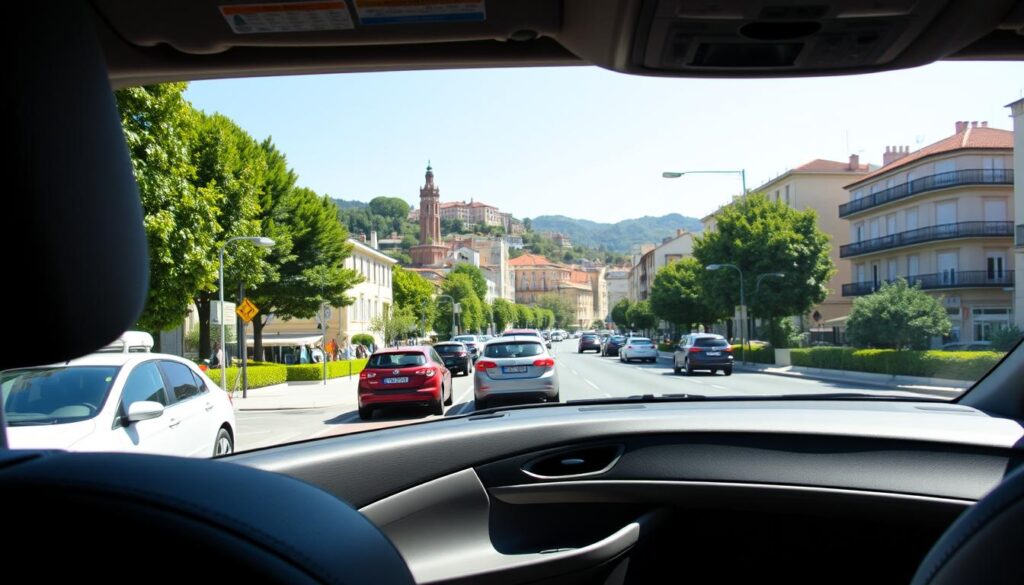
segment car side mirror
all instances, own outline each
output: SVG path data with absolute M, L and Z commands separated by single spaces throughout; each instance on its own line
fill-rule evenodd
M 131 404 L 128 409 L 128 424 L 145 420 L 156 418 L 162 416 L 164 409 L 164 405 L 154 401 L 136 401 Z
M 685 350 L 685 344 L 681 343 L 677 345 L 677 349 L 681 350 Z

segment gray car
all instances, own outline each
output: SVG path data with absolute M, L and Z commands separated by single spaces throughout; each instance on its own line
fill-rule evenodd
M 733 351 L 727 340 L 718 334 L 698 334 L 684 336 L 675 350 L 673 358 L 673 372 L 678 375 L 684 371 L 690 376 L 696 369 L 707 370 L 714 374 L 721 369 L 727 377 L 731 375 L 734 361 Z
M 557 402 L 559 398 L 559 383 L 554 359 L 547 351 L 543 339 L 532 335 L 506 335 L 488 342 L 484 347 L 480 358 L 475 365 L 474 382 L 474 399 L 478 410 L 490 407 L 497 399 L 514 398 L 519 399 L 526 398 L 541 402 Z

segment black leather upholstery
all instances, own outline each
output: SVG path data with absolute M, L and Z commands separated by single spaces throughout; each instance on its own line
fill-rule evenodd
M 1024 581 L 1024 497 L 1024 465 L 1006 477 L 1002 483 L 959 517 L 950 527 L 931 550 L 919 568 L 912 582 L 913 585 L 992 584 L 1021 585 Z
M 0 501 L 4 504 L 5 559 L 29 580 L 92 582 L 91 576 L 103 580 L 212 582 L 222 579 L 232 582 L 412 584 L 414 579 L 396 549 L 374 525 L 352 508 L 315 487 L 292 478 L 225 462 L 123 454 L 86 454 L 6 452 L 0 460 Z

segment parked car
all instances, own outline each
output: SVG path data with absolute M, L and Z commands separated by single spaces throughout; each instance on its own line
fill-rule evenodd
M 156 353 L 107 352 L 94 354 L 54 365 L 8 370 L 0 373 L 0 386 L 9 443 L 12 448 L 131 452 L 197 457 L 226 455 L 234 451 L 236 427 L 233 407 L 227 394 L 192 362 L 176 356 Z
M 678 376 L 684 369 L 688 376 L 696 370 L 708 370 L 713 374 L 720 370 L 727 376 L 731 375 L 734 359 L 732 347 L 723 336 L 712 334 L 690 334 L 682 338 L 673 354 L 673 371 Z
M 972 342 L 953 342 L 942 345 L 941 349 L 944 351 L 993 351 L 993 347 L 991 341 L 976 341 Z
M 629 362 L 635 360 L 656 362 L 658 355 L 657 349 L 655 345 L 649 338 L 643 337 L 628 337 L 620 348 L 618 354 L 621 362 Z
M 601 347 L 601 355 L 605 357 L 612 356 L 617 356 L 621 347 L 625 344 L 626 338 L 622 335 L 611 335 Z
M 493 341 L 485 346 L 482 358 L 477 362 L 474 377 L 474 397 L 477 410 L 488 408 L 496 398 L 529 398 L 539 402 L 557 402 L 559 398 L 559 383 L 554 359 L 547 351 L 541 340 L 532 335 L 512 335 Z
M 358 414 L 361 419 L 370 420 L 376 408 L 400 405 L 420 405 L 428 407 L 431 413 L 437 415 L 443 414 L 443 406 L 452 404 L 453 395 L 451 374 L 438 353 L 431 346 L 410 346 L 382 349 L 372 354 L 359 377 L 358 390 Z
M 600 353 L 601 349 L 601 344 L 597 334 L 582 334 L 579 340 L 577 349 L 578 353 L 582 353 L 586 351 L 594 350 L 595 352 Z
M 442 357 L 445 367 L 454 374 L 461 372 L 464 376 L 473 372 L 473 359 L 470 349 L 463 343 L 451 341 L 452 342 L 441 342 L 433 345 L 434 350 Z

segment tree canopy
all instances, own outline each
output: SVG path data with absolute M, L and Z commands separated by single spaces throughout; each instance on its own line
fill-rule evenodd
M 707 272 L 699 262 L 691 257 L 669 263 L 657 272 L 651 287 L 650 302 L 651 309 L 657 317 L 681 327 L 688 328 L 695 324 L 706 324 L 711 323 L 724 316 L 721 311 L 717 312 L 706 302 L 701 279 L 706 278 Z

